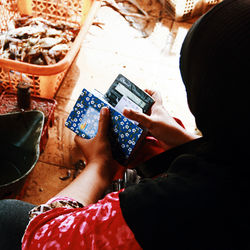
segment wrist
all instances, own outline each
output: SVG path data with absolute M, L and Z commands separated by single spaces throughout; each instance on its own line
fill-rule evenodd
M 112 164 L 112 160 L 110 159 L 101 158 L 101 159 L 96 158 L 88 162 L 86 166 L 86 171 L 88 168 L 89 170 L 95 172 L 95 174 L 99 180 L 101 184 L 105 186 L 106 185 L 108 186 L 112 181 L 115 174 L 115 170 Z
M 168 129 L 170 132 L 165 134 L 165 136 L 160 139 L 165 145 L 167 149 L 175 147 L 183 144 L 198 138 L 199 136 L 194 135 L 188 131 L 178 124 L 173 124 L 175 125 Z
M 186 143 L 196 139 L 199 137 L 197 136 L 196 136 L 189 132 L 185 129 L 181 127 L 176 133 L 175 140 L 173 144 L 173 146 L 178 146 Z

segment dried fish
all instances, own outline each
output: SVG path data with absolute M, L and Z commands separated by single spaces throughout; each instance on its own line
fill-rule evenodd
M 48 65 L 53 64 L 57 63 L 55 62 L 57 61 L 53 58 L 52 58 L 49 56 L 47 51 L 43 51 L 42 54 L 45 60 Z
M 31 46 L 34 45 L 38 44 L 40 37 L 40 36 L 36 37 L 30 37 L 27 41 Z
M 41 39 L 40 38 L 39 44 L 41 48 L 51 48 L 56 45 L 60 43 L 61 43 L 62 39 L 63 38 L 58 37 L 54 38 L 50 37 L 46 37 Z
M 8 30 L 0 34 L 0 58 L 17 60 L 34 64 L 43 65 L 47 65 L 54 64 L 63 59 L 70 49 L 71 45 L 79 31 L 79 27 L 76 27 L 71 24 L 58 23 L 54 23 L 40 17 L 34 18 L 29 16 L 25 16 L 11 21 L 8 26 Z
M 11 37 L 17 38 L 21 38 L 26 35 L 27 36 L 29 36 L 33 35 L 34 36 L 41 33 L 45 33 L 46 31 L 44 27 L 38 26 L 26 26 L 24 27 L 16 28 L 8 31 L 8 36 Z
M 69 50 L 69 46 L 66 44 L 59 44 L 54 46 L 48 51 L 48 55 L 52 58 L 58 61 L 59 61 L 61 57 L 64 57 Z

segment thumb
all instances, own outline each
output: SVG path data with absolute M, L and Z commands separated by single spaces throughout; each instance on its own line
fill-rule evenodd
M 150 129 L 152 122 L 149 116 L 143 113 L 136 111 L 132 109 L 129 109 L 125 108 L 123 112 L 124 115 L 128 118 L 132 120 L 136 121 L 144 127 Z
M 107 107 L 103 107 L 100 112 L 100 115 L 99 122 L 97 135 L 106 136 L 108 132 L 109 122 L 109 109 Z

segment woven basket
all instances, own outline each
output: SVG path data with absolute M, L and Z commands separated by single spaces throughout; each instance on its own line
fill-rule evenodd
M 13 91 L 16 91 L 17 84 L 21 81 L 25 81 L 31 83 L 31 93 L 35 96 L 39 96 L 53 99 L 66 73 L 80 48 L 82 41 L 86 34 L 90 25 L 91 25 L 96 12 L 100 6 L 100 2 L 95 0 L 1 0 L 0 5 L 0 28 L 1 32 L 6 31 L 8 22 L 12 19 L 23 15 L 31 15 L 35 17 L 42 17 L 47 20 L 61 22 L 81 29 L 80 30 L 69 51 L 62 60 L 55 64 L 46 66 L 41 66 L 18 61 L 9 59 L 4 59 L 0 58 L 0 84 L 1 88 Z
M 224 1 L 222 0 L 161 0 L 162 3 L 165 7 L 167 12 L 172 16 L 174 20 L 179 21 L 181 21 L 189 19 L 194 17 L 195 16 L 200 15 L 204 13 L 210 8 L 218 3 Z

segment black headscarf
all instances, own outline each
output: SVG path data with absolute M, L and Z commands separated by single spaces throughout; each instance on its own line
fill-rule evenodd
M 224 0 L 196 22 L 192 27 L 184 42 L 181 53 L 180 66 L 183 79 L 186 87 L 189 106 L 196 119 L 198 127 L 205 136 L 167 151 L 151 159 L 137 168 L 147 178 L 163 172 L 166 174 L 153 179 L 144 178 L 141 183 L 127 188 L 119 194 L 120 204 L 124 218 L 141 246 L 145 249 L 176 249 L 209 250 L 214 249 L 227 250 L 250 249 L 249 240 L 250 223 L 249 178 L 249 146 L 250 138 L 248 125 L 250 102 L 249 90 L 248 86 L 250 82 L 249 52 L 250 40 L 250 0 Z
M 183 80 L 186 87 L 188 102 L 191 111 L 195 117 L 197 126 L 210 144 L 212 150 L 223 157 L 226 155 L 229 160 L 240 156 L 248 155 L 250 139 L 250 130 L 249 126 L 250 110 L 250 34 L 250 0 L 225 0 L 218 5 L 197 21 L 192 27 L 186 37 L 182 47 L 180 61 L 180 67 Z

